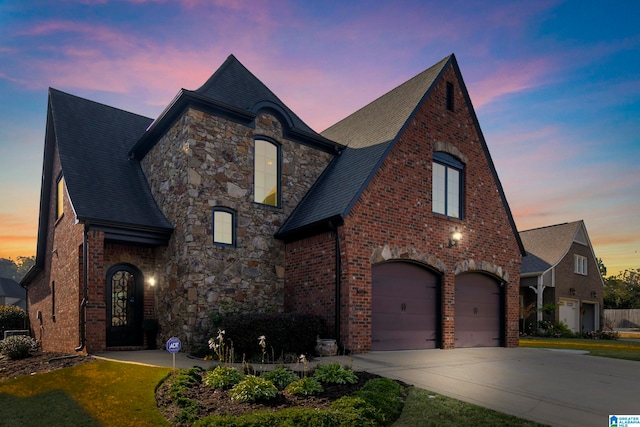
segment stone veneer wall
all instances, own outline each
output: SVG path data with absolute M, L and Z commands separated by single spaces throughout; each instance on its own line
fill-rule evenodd
M 160 208 L 176 227 L 168 247 L 157 249 L 158 280 L 157 311 L 162 330 L 161 340 L 173 335 L 181 338 L 186 347 L 204 345 L 211 334 L 210 313 L 223 314 L 240 311 L 282 311 L 284 306 L 284 244 L 272 238 L 332 158 L 330 154 L 284 139 L 281 124 L 273 115 L 259 114 L 252 128 L 193 109 L 188 109 L 174 124 L 142 161 L 143 169 Z M 281 144 L 281 207 L 277 208 L 253 203 L 253 153 L 254 137 L 267 137 Z M 212 208 L 216 206 L 230 208 L 236 212 L 237 228 L 237 244 L 235 248 L 212 245 Z

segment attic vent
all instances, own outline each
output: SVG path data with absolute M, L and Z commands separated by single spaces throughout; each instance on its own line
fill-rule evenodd
M 453 83 L 447 81 L 446 86 L 446 106 L 447 110 L 452 111 L 454 111 L 454 88 Z

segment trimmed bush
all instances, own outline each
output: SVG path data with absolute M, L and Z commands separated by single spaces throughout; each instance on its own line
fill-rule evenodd
M 314 354 L 317 336 L 326 336 L 327 329 L 325 322 L 321 317 L 307 314 L 283 313 L 246 313 L 225 318 L 222 322 L 221 329 L 225 330 L 226 336 L 233 340 L 234 352 L 239 357 L 244 356 L 248 360 L 259 360 L 262 356 L 262 349 L 256 341 L 259 336 L 266 336 L 266 355 L 272 362 L 287 354 Z
M 27 318 L 27 314 L 26 311 L 19 307 L 11 305 L 0 305 L 0 333 L 6 330 L 19 329 L 23 329 L 25 326 L 25 322 Z M 2 337 L 0 334 L 0 340 Z
M 37 342 L 33 338 L 22 335 L 17 335 L 8 337 L 0 342 L 0 353 L 7 355 L 11 359 L 22 359 L 28 357 L 31 351 L 37 350 Z

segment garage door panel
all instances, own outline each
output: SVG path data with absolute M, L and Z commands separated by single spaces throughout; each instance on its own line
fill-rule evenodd
M 436 344 L 437 313 L 436 306 L 438 302 L 437 277 L 428 271 L 416 265 L 407 263 L 390 263 L 374 267 L 372 274 L 372 350 L 390 350 L 435 348 Z
M 487 276 L 479 274 L 466 274 L 456 277 L 455 304 L 455 347 L 476 347 L 480 346 L 489 347 L 501 345 L 502 327 L 501 317 L 503 312 L 501 305 L 502 300 L 497 281 Z

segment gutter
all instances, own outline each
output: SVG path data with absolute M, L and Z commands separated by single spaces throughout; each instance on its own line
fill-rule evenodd
M 340 345 L 340 334 L 341 300 L 340 292 L 341 288 L 341 262 L 340 243 L 338 229 L 330 220 L 328 224 L 329 229 L 333 231 L 335 238 L 335 306 L 334 331 L 336 342 Z
M 83 298 L 80 304 L 80 345 L 74 349 L 77 353 L 85 349 L 86 343 L 86 308 L 88 297 L 88 268 L 89 264 L 88 257 L 88 224 L 85 222 L 83 236 Z

